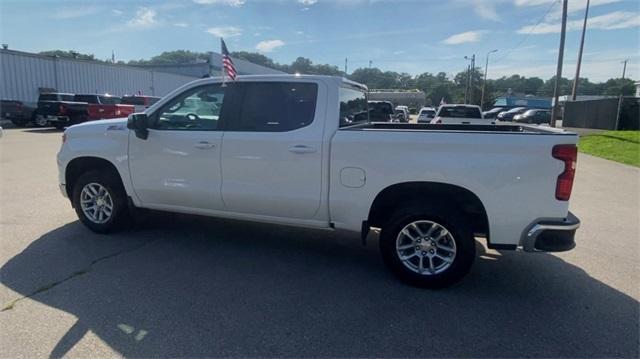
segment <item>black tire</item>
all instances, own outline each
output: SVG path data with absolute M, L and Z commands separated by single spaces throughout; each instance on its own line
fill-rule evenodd
M 128 206 L 126 192 L 117 173 L 107 170 L 93 170 L 80 175 L 75 184 L 72 190 L 72 199 L 75 211 L 81 222 L 91 230 L 97 233 L 106 233 L 121 229 L 130 223 L 130 212 Z M 103 223 L 97 223 L 89 218 L 84 212 L 81 205 L 81 198 L 82 192 L 86 185 L 93 183 L 103 187 L 109 195 L 111 200 L 112 209 L 110 217 Z
M 32 121 L 34 125 L 34 127 L 41 128 L 47 127 L 51 125 L 50 124 L 47 120 L 46 122 L 39 118 L 42 115 L 37 115 L 37 113 Z
M 53 124 L 56 129 L 60 130 L 64 130 L 66 124 L 64 123 L 58 122 L 54 122 L 54 124 Z
M 15 119 L 11 119 L 10 121 L 17 127 L 25 127 L 27 125 L 28 121 Z
M 461 279 L 468 273 L 475 258 L 475 242 L 473 234 L 466 216 L 455 208 L 445 204 L 418 204 L 414 203 L 404 206 L 395 212 L 383 227 L 380 234 L 380 249 L 383 260 L 388 267 L 401 281 L 414 286 L 425 288 L 442 288 L 455 283 Z M 436 223 L 444 228 L 450 233 L 451 237 L 445 236 L 443 240 L 449 242 L 453 240 L 455 244 L 456 252 L 453 260 L 446 269 L 434 274 L 427 273 L 426 271 L 421 274 L 404 264 L 396 247 L 396 241 L 404 227 L 416 221 L 427 221 Z M 440 249 L 435 249 L 434 253 L 448 255 Z M 420 260 L 420 256 L 411 259 L 411 264 Z M 439 262 L 444 265 L 444 261 L 434 258 L 434 262 Z M 424 245 L 428 242 L 433 243 L 429 240 L 424 240 Z M 411 241 L 408 237 L 401 239 Z M 421 248 L 420 253 L 426 254 Z M 408 251 L 414 251 L 411 247 Z

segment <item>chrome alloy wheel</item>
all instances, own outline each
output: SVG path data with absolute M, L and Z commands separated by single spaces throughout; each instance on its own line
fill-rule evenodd
M 40 127 L 45 127 L 48 123 L 48 122 L 47 118 L 41 115 L 37 115 L 35 121 L 36 125 Z
M 113 201 L 110 194 L 105 187 L 97 183 L 88 183 L 83 188 L 80 195 L 80 200 L 81 208 L 85 216 L 92 222 L 98 224 L 106 223 L 111 217 L 113 213 Z
M 427 220 L 420 220 L 409 223 L 399 233 L 396 240 L 396 248 L 397 254 L 403 265 L 414 272 L 424 275 L 432 275 L 441 273 L 447 270 L 455 260 L 456 254 L 456 246 L 455 241 L 451 233 L 443 226 L 435 222 Z

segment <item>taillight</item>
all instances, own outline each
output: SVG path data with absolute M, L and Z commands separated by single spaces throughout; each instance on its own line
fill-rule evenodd
M 66 133 L 63 133 L 62 136 L 62 142 L 64 145 L 65 141 L 66 143 L 67 137 Z
M 59 105 L 59 111 L 58 111 L 60 115 L 66 114 L 65 113 L 66 111 L 66 107 L 63 105 Z
M 568 201 L 571 195 L 573 183 L 575 175 L 577 156 L 577 149 L 576 145 L 571 144 L 555 145 L 552 150 L 552 156 L 555 158 L 564 162 L 564 171 L 557 177 L 556 191 L 555 195 L 557 200 Z

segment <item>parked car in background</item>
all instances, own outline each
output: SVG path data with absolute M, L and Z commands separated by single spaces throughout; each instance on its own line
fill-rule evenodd
M 504 108 L 502 107 L 495 107 L 490 110 L 483 112 L 483 117 L 486 119 L 492 119 L 496 118 L 499 113 L 504 111 Z
M 406 116 L 404 112 L 404 111 L 397 109 L 395 110 L 394 111 L 394 120 L 398 122 L 407 122 Z
M 497 120 L 502 121 L 512 121 L 514 116 L 525 112 L 528 108 L 524 107 L 514 107 L 516 108 L 508 109 L 510 110 L 500 112 L 496 117 Z
M 551 111 L 544 109 L 529 109 L 523 113 L 514 116 L 513 119 L 514 122 L 524 123 L 539 124 L 546 124 L 550 123 L 551 115 Z
M 395 110 L 396 114 L 396 118 L 401 122 L 408 122 L 410 118 L 410 114 L 407 106 L 396 106 Z
M 78 102 L 74 100 L 74 95 L 67 93 L 47 93 L 40 94 L 36 111 L 36 122 L 41 124 L 43 120 L 56 128 L 60 129 L 71 124 L 83 122 L 87 120 L 87 108 L 88 104 L 85 102 Z
M 9 120 L 17 127 L 23 127 L 31 123 L 39 127 L 46 126 L 48 122 L 44 121 L 39 123 L 35 123 L 35 111 L 36 107 L 32 105 L 29 105 L 21 101 L 13 100 L 0 100 L 0 114 L 2 118 Z
M 459 104 L 447 104 L 439 107 L 435 117 L 431 120 L 430 124 L 492 124 L 492 120 L 485 120 L 482 115 L 481 108 L 475 105 Z
M 404 282 L 423 287 L 441 287 L 457 282 L 469 271 L 476 255 L 476 237 L 485 239 L 489 248 L 504 250 L 522 248 L 527 252 L 571 250 L 575 245 L 574 237 L 580 221 L 568 211 L 575 171 L 577 135 L 557 129 L 526 126 L 415 125 L 365 122 L 341 127 L 341 118 L 358 117 L 367 95 L 367 87 L 340 77 L 318 76 L 264 75 L 239 77 L 233 86 L 222 86 L 218 78 L 201 79 L 185 85 L 143 112 L 121 119 L 88 122 L 67 128 L 57 159 L 61 194 L 68 197 L 80 221 L 94 232 L 105 233 L 123 227 L 135 207 L 350 232 L 365 240 L 371 228 L 380 228 L 379 244 L 384 263 Z M 439 110 L 458 115 L 482 116 L 477 106 L 447 105 Z M 213 109 L 205 117 L 183 110 L 184 106 Z M 196 107 L 184 99 L 200 102 Z
M 158 97 L 138 95 L 126 95 L 121 98 L 121 104 L 126 105 L 133 105 L 135 109 L 135 112 L 143 112 L 147 108 L 155 103 L 162 98 Z
M 369 120 L 373 122 L 393 122 L 395 115 L 394 108 L 392 103 L 388 101 L 368 101 L 369 116 Z
M 436 110 L 434 108 L 430 107 L 425 107 L 421 108 L 418 114 L 417 122 L 420 123 L 430 123 L 430 121 L 434 118 L 436 114 Z
M 114 118 L 126 117 L 130 114 L 135 112 L 135 108 L 134 105 L 124 105 L 120 104 L 121 100 L 119 97 L 113 96 L 106 94 L 76 94 L 74 97 L 74 101 L 79 102 L 87 102 L 87 120 L 111 119 Z

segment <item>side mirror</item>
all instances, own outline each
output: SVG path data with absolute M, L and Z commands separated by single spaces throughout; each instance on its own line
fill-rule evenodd
M 135 131 L 135 135 L 139 138 L 145 140 L 148 138 L 149 131 L 148 130 L 148 116 L 143 113 L 135 113 L 130 115 L 129 115 L 127 123 L 127 128 Z

